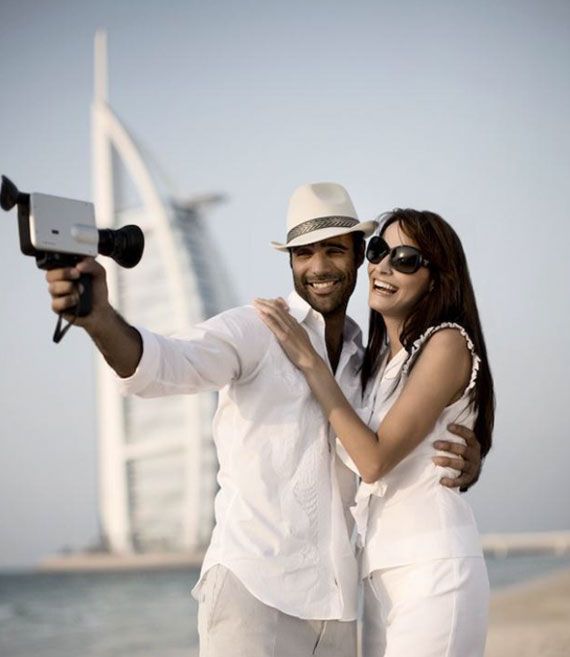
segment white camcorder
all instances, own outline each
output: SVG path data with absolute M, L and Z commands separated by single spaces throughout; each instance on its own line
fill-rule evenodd
M 140 261 L 144 248 L 144 235 L 140 227 L 132 224 L 119 229 L 96 229 L 94 204 L 88 202 L 39 193 L 22 193 L 7 177 L 3 176 L 0 191 L 0 206 L 7 212 L 17 205 L 20 247 L 23 254 L 35 257 L 37 265 L 40 269 L 48 270 L 75 265 L 86 257 L 100 254 L 112 257 L 121 267 L 132 268 Z M 80 299 L 78 305 L 65 313 L 80 317 L 88 315 L 91 309 L 91 276 L 83 275 L 79 278 Z M 54 335 L 54 341 L 59 342 L 71 324 L 61 331 L 61 314 Z

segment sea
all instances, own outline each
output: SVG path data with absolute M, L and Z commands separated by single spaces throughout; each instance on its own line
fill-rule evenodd
M 198 570 L 152 571 L 100 573 L 72 573 L 8 572 L 0 573 L 0 657 L 198 657 L 197 604 L 190 593 L 198 577 Z M 492 590 L 524 582 L 562 568 L 570 568 L 570 556 L 560 557 L 541 555 L 486 559 Z

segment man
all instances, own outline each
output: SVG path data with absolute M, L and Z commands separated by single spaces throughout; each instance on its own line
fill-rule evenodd
M 128 325 L 108 303 L 104 270 L 93 260 L 84 260 L 75 268 L 47 272 L 53 310 L 61 313 L 77 303 L 78 293 L 73 282 L 81 272 L 93 274 L 93 309 L 88 317 L 78 319 L 117 374 L 124 393 L 151 396 L 220 390 L 219 401 L 214 421 L 214 436 L 220 467 L 218 478 L 220 488 L 215 501 L 216 524 L 195 593 L 199 601 L 200 657 L 245 656 L 249 657 L 322 655 L 348 657 L 356 654 L 356 605 L 358 577 L 347 510 L 356 489 L 353 476 L 336 457 L 334 438 L 301 373 L 293 367 L 251 306 L 233 309 L 200 324 L 184 339 L 166 338 Z M 364 238 L 373 232 L 376 222 L 359 222 L 351 200 L 344 188 L 332 182 L 300 186 L 289 200 L 287 243 L 273 245 L 290 254 L 295 290 L 288 299 L 290 312 L 303 324 L 317 350 L 326 358 L 349 401 L 357 408 L 361 398 L 358 375 L 362 352 L 360 330 L 346 315 L 347 304 L 355 286 L 357 270 L 364 260 Z M 459 464 L 450 455 L 449 460 L 464 473 L 455 485 L 472 483 L 480 462 L 473 435 L 466 432 L 472 447 L 447 446 L 458 451 Z

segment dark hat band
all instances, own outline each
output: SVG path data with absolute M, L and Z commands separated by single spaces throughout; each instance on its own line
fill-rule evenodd
M 356 225 L 360 222 L 354 218 L 338 216 L 331 216 L 313 219 L 303 222 L 288 232 L 287 237 L 287 243 L 300 236 L 318 230 L 326 228 L 349 228 Z

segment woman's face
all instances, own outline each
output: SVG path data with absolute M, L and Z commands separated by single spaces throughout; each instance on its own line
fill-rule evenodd
M 405 274 L 394 269 L 390 264 L 390 254 L 377 264 L 368 263 L 369 289 L 369 306 L 385 318 L 394 318 L 402 321 L 406 319 L 414 307 L 429 289 L 431 275 L 428 267 L 422 266 L 413 274 Z M 417 243 L 404 233 L 398 222 L 394 222 L 385 229 L 382 236 L 391 249 L 401 245 L 407 245 L 419 248 Z

